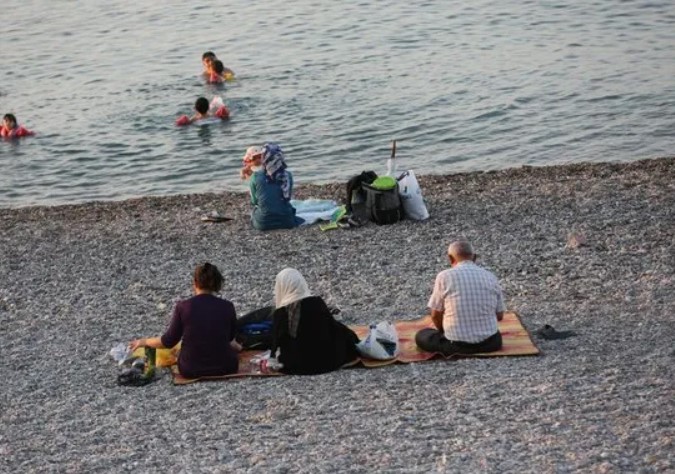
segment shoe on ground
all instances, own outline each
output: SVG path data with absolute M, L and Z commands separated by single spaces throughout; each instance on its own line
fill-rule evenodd
M 550 325 L 546 324 L 535 332 L 535 334 L 544 339 L 549 340 L 554 340 L 565 339 L 576 335 L 575 331 L 558 331 Z

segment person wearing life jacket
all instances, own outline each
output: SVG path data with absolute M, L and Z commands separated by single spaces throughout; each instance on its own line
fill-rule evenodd
M 229 111 L 224 104 L 218 107 L 214 112 L 210 113 L 210 105 L 209 100 L 203 97 L 199 97 L 195 103 L 195 114 L 190 117 L 186 115 L 180 116 L 176 121 L 176 125 L 181 126 L 188 125 L 200 120 L 215 117 L 224 120 L 229 119 Z
M 0 137 L 5 138 L 18 138 L 35 135 L 33 134 L 35 133 L 27 129 L 23 126 L 19 126 L 16 119 L 15 115 L 9 113 L 4 115 L 2 125 L 0 125 Z

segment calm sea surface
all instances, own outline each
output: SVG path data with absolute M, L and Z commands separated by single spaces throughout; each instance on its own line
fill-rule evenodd
M 280 142 L 298 182 L 338 181 L 367 168 L 383 173 L 391 139 L 398 139 L 401 165 L 426 174 L 587 161 L 631 160 L 675 153 L 675 1 L 502 1 L 398 0 L 329 2 L 307 0 L 202 2 L 133 0 L 42 1 L 10 0 L 2 3 L 0 39 L 0 113 L 14 112 L 38 136 L 17 142 L 0 142 L 0 207 L 118 199 L 136 196 L 244 189 L 236 173 L 246 147 L 268 141 Z M 180 128 L 173 126 L 178 114 L 189 113 L 196 97 L 221 95 L 233 112 L 230 123 Z M 207 86 L 200 77 L 202 52 L 213 49 L 239 80 L 224 87 Z

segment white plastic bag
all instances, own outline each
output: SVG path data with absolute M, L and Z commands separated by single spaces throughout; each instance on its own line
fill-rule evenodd
M 118 343 L 111 349 L 109 353 L 112 358 L 119 364 L 117 365 L 122 365 L 125 361 L 131 357 L 132 353 L 127 344 L 123 343 Z
M 377 324 L 370 325 L 369 332 L 365 339 L 361 341 L 357 344 L 357 349 L 363 357 L 379 360 L 386 360 L 394 358 L 398 355 L 399 349 L 399 343 L 398 334 L 394 325 L 388 322 L 381 322 Z
M 423 199 L 420 187 L 413 170 L 408 170 L 402 174 L 398 182 L 399 191 L 399 195 L 401 199 L 406 217 L 413 220 L 424 220 L 428 218 L 429 214 Z

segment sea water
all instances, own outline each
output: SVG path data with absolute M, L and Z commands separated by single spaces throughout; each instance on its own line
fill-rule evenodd
M 0 142 L 0 206 L 47 205 L 143 196 L 244 189 L 237 173 L 246 147 L 274 140 L 281 144 L 298 183 L 340 181 L 367 168 L 385 174 L 391 140 L 398 140 L 398 169 L 411 168 L 418 174 L 497 169 L 523 165 L 547 165 L 586 161 L 626 161 L 675 153 L 675 3 L 671 1 L 503 1 L 397 0 L 328 2 L 307 0 L 191 2 L 132 0 L 10 0 L 2 3 L 0 42 L 0 113 L 12 112 L 37 136 L 19 141 Z M 173 124 L 178 115 L 190 112 L 196 97 L 221 95 L 232 112 L 228 123 L 178 128 Z M 238 79 L 223 86 L 206 85 L 201 77 L 201 53 L 212 49 Z

